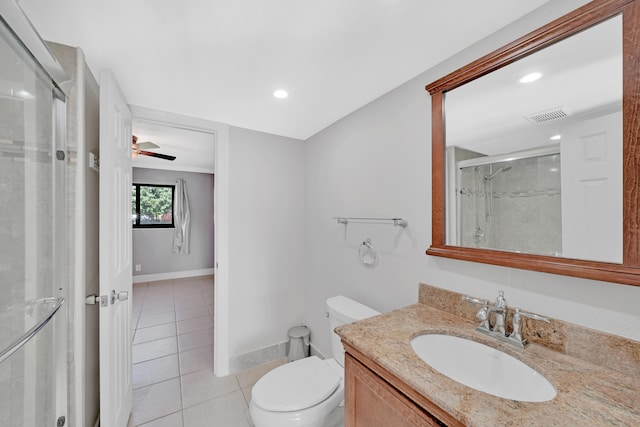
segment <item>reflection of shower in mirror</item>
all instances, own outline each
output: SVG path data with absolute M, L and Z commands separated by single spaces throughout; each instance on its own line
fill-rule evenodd
M 503 172 L 509 171 L 512 167 L 511 166 L 505 167 L 506 166 L 502 166 L 497 169 L 497 170 L 493 172 L 489 175 L 484 177 L 485 181 L 491 181 L 498 173 Z
M 561 206 L 560 161 L 559 146 L 538 149 L 498 156 L 486 156 L 479 153 L 467 152 L 463 154 L 464 159 L 457 162 L 457 168 L 455 213 L 457 226 L 455 232 L 457 244 L 462 246 L 502 250 L 521 251 L 526 242 L 536 242 L 525 248 L 526 252 L 550 254 L 560 253 L 562 249 L 561 232 Z M 542 227 L 539 218 L 550 222 Z
M 492 165 L 489 163 L 489 174 L 483 176 L 483 189 L 480 191 L 481 170 L 479 165 L 474 168 L 476 179 L 475 216 L 476 222 L 473 234 L 473 239 L 474 243 L 479 244 L 485 240 L 486 234 L 489 230 L 491 226 L 491 221 L 493 205 L 493 185 L 488 185 L 499 173 L 508 171 L 512 169 L 512 166 L 500 166 L 494 171 L 492 171 Z M 484 230 L 480 225 L 480 199 L 484 198 Z

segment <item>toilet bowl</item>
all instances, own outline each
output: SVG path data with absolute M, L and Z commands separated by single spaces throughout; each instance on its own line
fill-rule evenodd
M 344 351 L 339 338 L 333 331 L 337 326 L 380 314 L 375 310 L 342 296 L 327 299 L 327 307 L 329 314 L 333 358 L 323 360 L 315 356 L 302 359 L 283 365 L 269 372 L 258 381 L 253 388 L 250 406 L 250 414 L 255 427 L 325 427 L 342 425 L 342 408 L 344 396 Z

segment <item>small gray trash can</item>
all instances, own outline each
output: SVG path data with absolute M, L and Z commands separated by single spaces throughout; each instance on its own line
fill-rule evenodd
M 310 338 L 309 340 L 310 333 L 309 328 L 305 326 L 296 326 L 298 327 L 293 327 L 288 330 L 288 336 L 287 353 L 288 361 L 290 362 L 304 358 L 309 356 L 310 346 Z

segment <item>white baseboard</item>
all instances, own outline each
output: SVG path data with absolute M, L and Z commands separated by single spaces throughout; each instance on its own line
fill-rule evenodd
M 132 279 L 133 283 L 139 283 L 155 281 L 176 279 L 200 276 L 213 275 L 215 269 L 211 268 L 210 269 L 206 269 L 183 271 L 164 273 L 151 274 L 143 275 L 134 275 Z
M 233 357 L 229 361 L 229 365 L 230 373 L 234 374 L 261 364 L 281 358 L 287 357 L 287 342 L 283 342 Z
M 327 358 L 323 353 L 318 350 L 316 346 L 312 343 L 310 345 L 310 355 L 319 357 L 321 359 L 327 359 Z

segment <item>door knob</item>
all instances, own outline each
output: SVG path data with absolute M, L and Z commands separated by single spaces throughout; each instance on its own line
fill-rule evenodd
M 92 294 L 85 297 L 85 304 L 90 305 L 94 305 L 100 303 L 101 308 L 102 307 L 107 307 L 108 305 L 108 297 L 107 295 L 99 296 L 95 294 Z
M 111 292 L 111 304 L 114 304 L 116 300 L 120 301 L 124 301 L 128 300 L 128 291 L 121 291 L 117 293 L 115 292 L 117 291 L 113 290 Z

